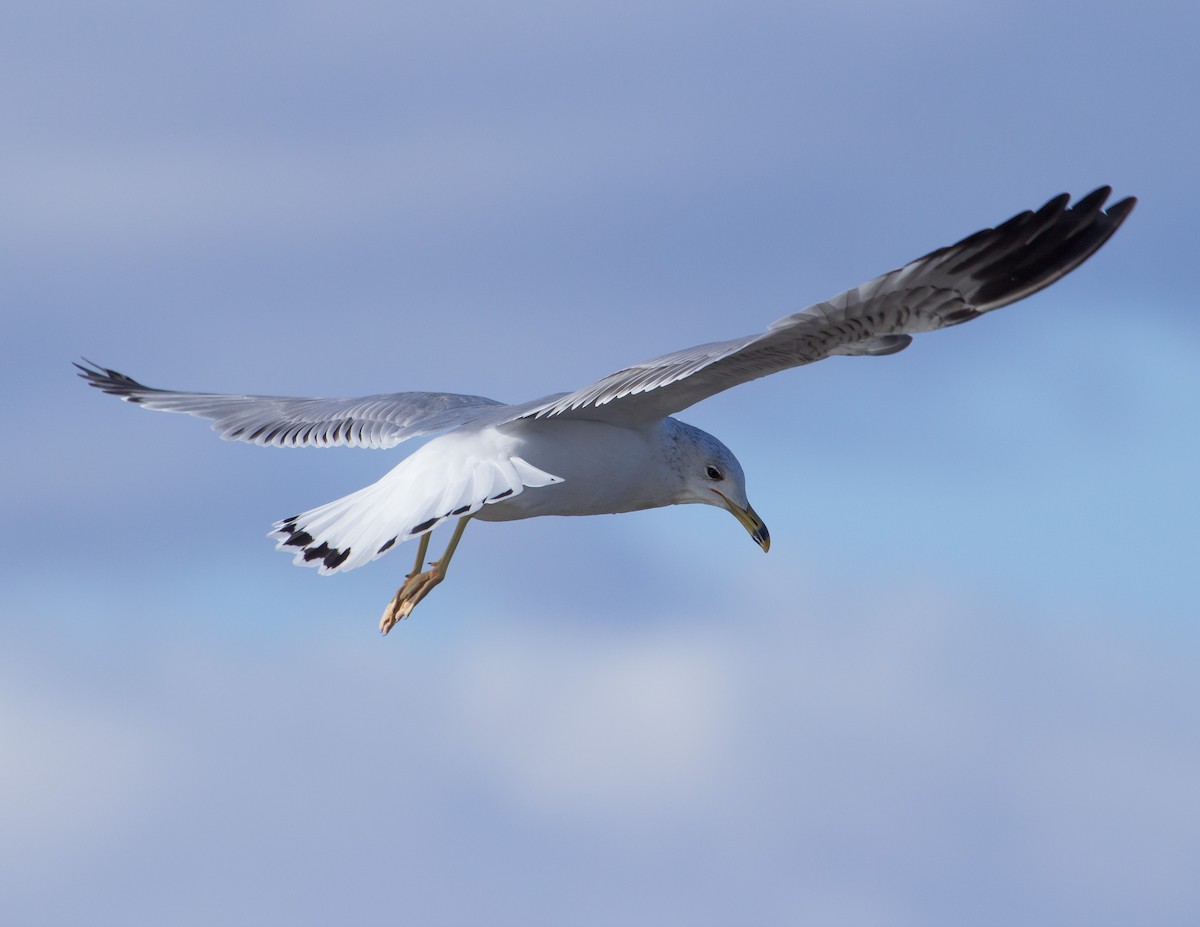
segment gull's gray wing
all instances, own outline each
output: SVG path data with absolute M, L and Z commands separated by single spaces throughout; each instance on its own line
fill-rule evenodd
M 171 391 L 148 387 L 116 371 L 87 362 L 89 366 L 75 365 L 89 384 L 109 394 L 151 410 L 185 413 L 213 421 L 212 427 L 222 438 L 267 446 L 287 447 L 310 446 L 326 447 L 339 446 L 388 448 L 412 437 L 450 430 L 510 406 L 484 397 L 445 393 L 405 392 L 348 399 L 328 399 L 230 395 Z
M 1102 186 L 1070 207 L 1067 193 L 1054 198 L 1037 211 L 1024 211 L 996 228 L 984 230 L 823 302 L 776 321 L 764 333 L 697 346 L 636 364 L 524 413 L 525 417 L 567 416 L 648 421 L 677 412 L 707 397 L 753 379 L 836 355 L 887 355 L 908 347 L 912 334 L 959 324 L 1038 292 L 1077 267 L 1105 243 L 1131 211 L 1136 201 L 1132 196 L 1103 209 L 1112 189 Z

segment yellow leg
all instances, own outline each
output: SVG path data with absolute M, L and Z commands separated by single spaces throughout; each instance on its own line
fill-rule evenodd
M 426 532 L 420 539 L 413 569 L 406 577 L 406 580 L 420 573 L 427 553 L 432 532 Z
M 430 569 L 422 572 L 421 568 L 428 548 L 430 535 L 426 534 L 422 536 L 413 570 L 408 576 L 384 612 L 380 622 L 380 632 L 386 635 L 399 620 L 408 616 L 422 599 L 445 578 L 447 569 L 471 515 L 459 518 L 449 543 L 440 559 L 430 564 Z

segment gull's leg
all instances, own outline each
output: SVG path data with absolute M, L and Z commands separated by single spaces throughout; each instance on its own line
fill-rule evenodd
M 449 543 L 440 559 L 430 564 L 430 570 L 419 572 L 429 545 L 430 533 L 422 535 L 413 572 L 409 574 L 391 602 L 384 612 L 380 622 L 380 632 L 386 634 L 400 620 L 408 616 L 420 601 L 437 585 L 444 579 L 448 566 L 471 515 L 467 515 L 459 519 Z
M 406 582 L 421 572 L 421 568 L 424 562 L 428 549 L 432 532 L 427 532 L 420 539 L 413 569 L 406 577 Z

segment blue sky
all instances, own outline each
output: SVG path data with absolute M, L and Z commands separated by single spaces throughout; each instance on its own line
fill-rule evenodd
M 430 924 L 929 924 L 1196 923 L 1200 901 L 1193 870 L 1200 848 L 1196 555 L 1200 335 L 1189 256 L 1200 192 L 1195 9 L 1185 3 L 864 3 L 419 4 L 8 4 L 0 14 L 0 313 L 0 375 L 8 397 L 0 645 L 0 863 L 9 877 L 0 907 L 5 922 L 57 924 L 320 924 L 385 920 Z M 268 450 L 222 442 L 191 418 L 147 414 L 84 389 L 68 365 L 81 354 L 159 386 L 234 392 L 348 396 L 400 389 L 456 390 L 515 401 L 581 385 L 626 363 L 695 343 L 743 334 L 1063 191 L 1082 194 L 1103 182 L 1142 199 L 1128 224 L 1088 265 L 1040 296 L 882 359 L 836 359 L 727 392 L 683 414 L 737 452 L 774 544 L 765 558 L 730 517 L 703 506 L 603 518 L 471 525 L 449 580 L 385 640 L 374 624 L 410 563 L 410 549 L 343 577 L 298 570 L 264 538 L 271 522 L 376 480 L 403 452 Z

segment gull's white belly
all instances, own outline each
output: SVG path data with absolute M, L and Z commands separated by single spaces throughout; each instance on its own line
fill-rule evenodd
M 474 517 L 488 521 L 502 521 L 549 515 L 592 515 L 633 511 L 670 504 L 674 501 L 672 472 L 663 451 L 663 430 L 661 422 L 644 429 L 627 428 L 592 420 L 551 419 L 547 420 L 518 420 L 497 428 L 511 443 L 511 451 L 533 466 L 562 478 L 562 483 L 528 488 L 511 498 L 483 506 Z

